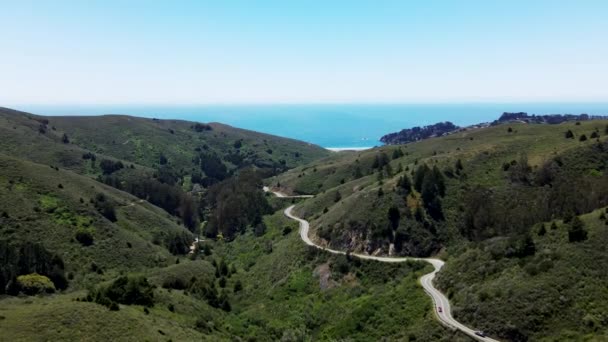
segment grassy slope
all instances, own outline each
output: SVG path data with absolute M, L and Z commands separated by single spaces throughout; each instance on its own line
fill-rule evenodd
M 66 170 L 55 170 L 49 167 L 0 155 L 0 163 L 2 171 L 0 178 L 0 208 L 10 216 L 3 219 L 0 235 L 13 241 L 26 240 L 39 242 L 52 252 L 60 254 L 66 263 L 67 271 L 75 273 L 77 283 L 83 281 L 82 277 L 90 278 L 111 277 L 121 270 L 136 270 L 148 267 L 165 265 L 171 257 L 165 248 L 152 244 L 154 235 L 162 231 L 183 231 L 185 227 L 177 225 L 165 211 L 144 202 L 140 203 L 135 197 Z M 90 202 L 100 192 L 116 204 L 118 221 L 113 223 L 101 216 Z M 74 240 L 75 232 L 80 228 L 93 230 L 94 245 L 85 247 Z M 92 262 L 111 273 L 102 276 L 87 271 Z
M 164 154 L 172 164 L 184 167 L 190 166 L 196 147 L 208 146 L 210 152 L 216 152 L 223 157 L 226 153 L 237 151 L 233 144 L 237 141 L 242 141 L 241 154 L 253 156 L 262 162 L 279 162 L 282 158 L 290 168 L 310 161 L 328 154 L 326 150 L 314 145 L 294 140 L 236 128 L 218 123 L 209 124 L 213 129 L 209 131 L 197 132 L 192 129 L 193 122 L 174 120 L 156 120 L 134 117 L 114 115 L 93 117 L 48 117 L 50 124 L 59 130 L 67 132 L 72 142 L 98 153 L 105 153 L 121 159 L 151 167 L 158 166 L 159 154 Z
M 389 163 L 395 172 L 400 164 L 408 174 L 416 168 L 416 164 L 436 165 L 441 169 L 452 166 L 460 158 L 466 166 L 467 179 L 473 184 L 492 187 L 505 184 L 506 180 L 500 165 L 517 159 L 523 151 L 528 155 L 529 163 L 534 167 L 560 153 L 595 143 L 593 141 L 579 142 L 578 139 L 564 139 L 564 132 L 571 129 L 577 138 L 581 134 L 589 135 L 596 128 L 603 132 L 607 121 L 587 121 L 577 125 L 571 122 L 558 125 L 542 125 L 510 124 L 472 130 L 400 146 L 388 146 L 360 152 L 340 152 L 301 167 L 295 168 L 268 180 L 268 184 L 272 186 L 280 185 L 280 189 L 286 193 L 295 193 L 316 194 L 315 198 L 296 208 L 296 212 L 311 220 L 313 229 L 323 226 L 332 226 L 352 219 L 373 217 L 378 222 L 386 221 L 386 208 L 397 199 L 386 196 L 379 200 L 377 194 L 380 185 L 377 180 L 377 172 L 372 173 L 371 166 L 378 153 L 384 152 L 391 158 L 393 150 L 400 148 L 406 155 Z M 457 193 L 460 185 L 458 181 L 448 179 L 448 197 L 445 200 L 445 207 L 449 209 L 457 206 L 457 198 L 449 193 Z M 392 179 L 384 179 L 382 189 L 391 196 L 399 174 L 396 174 Z M 453 239 L 458 237 L 452 226 L 447 225 L 438 232 L 445 239 Z M 364 177 L 356 179 L 353 175 L 358 166 Z M 335 202 L 335 191 L 340 191 L 341 201 Z M 508 133 L 507 127 L 512 127 L 514 132 Z M 600 139 L 605 140 L 607 135 L 601 134 Z M 409 205 L 417 205 L 408 198 Z M 363 243 L 355 244 L 362 249 Z M 328 208 L 328 212 L 323 214 L 324 208 Z M 381 252 L 388 252 L 386 248 Z
M 608 221 L 600 218 L 601 213 L 606 213 L 606 208 L 581 216 L 589 233 L 588 241 L 574 243 L 568 243 L 568 224 L 556 220 L 557 229 L 551 229 L 551 222 L 545 223 L 547 232 L 544 236 L 533 235 L 537 251 L 535 256 L 522 259 L 512 258 L 493 258 L 492 255 L 500 255 L 505 248 L 502 240 L 495 239 L 470 247 L 463 253 L 450 258 L 438 278 L 440 286 L 448 288 L 454 304 L 454 313 L 456 317 L 491 332 L 511 337 L 515 340 L 523 340 L 517 337 L 520 332 L 534 340 L 554 341 L 591 340 L 608 340 L 608 292 L 606 286 L 608 279 L 608 258 L 605 247 L 608 242 Z M 537 233 L 541 225 L 536 225 L 532 230 Z

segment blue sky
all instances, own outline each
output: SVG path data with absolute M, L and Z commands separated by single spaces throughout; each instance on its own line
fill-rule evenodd
M 516 101 L 608 101 L 608 19 L 608 1 L 471 1 L 355 1 L 59 1 L 0 1 L 0 105 L 23 104 L 166 104 L 245 103 L 437 102 Z

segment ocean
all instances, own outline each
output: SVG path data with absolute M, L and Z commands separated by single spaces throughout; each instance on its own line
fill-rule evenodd
M 163 119 L 178 119 L 205 122 L 219 122 L 242 128 L 310 142 L 326 148 L 366 148 L 382 145 L 379 140 L 382 135 L 406 128 L 431 124 L 441 121 L 450 121 L 457 125 L 462 126 L 495 120 L 504 112 L 527 112 L 531 114 L 573 114 L 608 115 L 608 103 L 465 103 L 461 104 L 361 104 L 243 105 L 156 106 L 144 105 L 91 105 L 57 106 L 23 105 L 14 108 L 41 115 L 81 115 L 124 114 Z

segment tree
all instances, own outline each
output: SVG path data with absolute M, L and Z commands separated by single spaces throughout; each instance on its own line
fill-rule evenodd
M 577 215 L 572 219 L 572 221 L 569 228 L 568 233 L 569 242 L 578 242 L 583 241 L 587 239 L 587 232 L 585 229 L 584 224 Z
M 546 233 L 546 229 L 544 224 L 541 224 L 540 228 L 538 232 L 538 236 L 544 236 Z
M 461 159 L 458 159 L 455 164 L 455 168 L 458 172 L 459 171 L 463 170 L 463 165 Z
M 241 281 L 239 280 L 237 280 L 234 285 L 234 289 L 233 292 L 236 293 L 241 291 L 243 287 Z
M 431 171 L 429 167 L 425 164 L 423 164 L 418 167 L 414 173 L 414 188 L 420 193 L 422 189 L 422 185 L 426 175 Z
M 400 212 L 398 208 L 394 206 L 393 206 L 389 208 L 388 213 L 388 218 L 390 222 L 393 229 L 393 230 L 397 228 L 399 225 L 400 217 Z
M 336 191 L 334 198 L 334 202 L 336 203 L 340 201 L 342 198 L 342 197 L 339 191 Z
M 595 139 L 599 138 L 599 133 L 596 131 L 595 131 L 591 133 L 590 137 L 591 139 Z
M 565 137 L 569 139 L 573 139 L 574 137 L 574 133 L 570 130 L 569 130 L 565 133 Z
M 68 144 L 70 142 L 68 137 L 66 133 L 64 133 L 61 140 L 64 144 Z
M 384 195 L 384 191 L 383 191 L 382 187 L 380 187 L 377 194 L 379 196 L 377 197 L 382 197 Z
M 160 154 L 159 159 L 160 166 L 161 165 L 166 165 L 168 162 L 167 158 L 162 154 Z
M 578 138 L 580 139 L 578 140 L 582 142 L 587 140 L 587 136 L 584 134 L 583 134 Z
M 404 175 L 399 178 L 399 179 L 397 184 L 400 190 L 406 195 L 410 193 L 412 188 L 411 180 L 407 174 Z

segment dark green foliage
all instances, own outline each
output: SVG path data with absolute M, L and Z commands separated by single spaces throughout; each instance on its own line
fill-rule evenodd
M 381 153 L 376 155 L 373 163 L 372 166 L 373 169 L 383 169 L 385 165 L 387 165 L 389 162 L 390 161 L 386 153 L 382 152 Z
M 151 203 L 162 208 L 169 213 L 182 218 L 184 225 L 193 232 L 198 225 L 199 221 L 198 204 L 197 200 L 177 186 L 162 183 L 156 179 L 151 178 L 131 177 L 123 177 L 115 175 L 109 175 L 102 178 L 104 183 L 124 191 L 126 191 L 140 198 L 148 200 Z
M 212 130 L 212 127 L 210 125 L 198 123 L 195 123 L 191 128 L 195 131 L 201 133 L 199 132 L 210 131 Z
M 415 183 L 420 183 L 420 192 L 425 207 L 430 216 L 435 220 L 439 220 L 443 219 L 443 211 L 440 197 L 444 196 L 446 191 L 445 180 L 443 175 L 436 165 L 431 170 L 425 165 L 423 165 L 418 167 L 415 173 Z
M 70 142 L 70 141 L 66 133 L 63 134 L 61 139 L 62 143 L 67 144 Z
M 208 153 L 201 153 L 196 159 L 195 157 L 194 163 L 199 166 L 201 170 L 207 176 L 203 181 L 202 185 L 207 186 L 211 185 L 217 182 L 225 179 L 228 175 L 228 171 L 226 165 L 222 161 L 216 154 Z
M 159 160 L 159 164 L 162 165 L 166 165 L 168 162 L 168 160 L 165 155 L 161 154 L 160 153 Z
M 390 223 L 393 229 L 396 229 L 399 225 L 399 223 L 401 216 L 398 208 L 394 206 L 393 206 L 389 208 L 387 215 Z
M 574 133 L 570 130 L 569 130 L 565 133 L 565 137 L 569 139 L 574 139 Z
M 583 241 L 587 239 L 587 232 L 585 229 L 584 224 L 580 219 L 578 216 L 575 216 L 572 221 L 569 227 L 568 232 L 568 236 L 569 242 L 578 242 Z
M 174 304 L 170 303 L 167 308 L 169 308 L 167 309 L 171 312 L 175 312 L 175 308 Z
M 336 203 L 340 201 L 342 197 L 339 191 L 336 191 L 334 197 L 334 202 Z
M 190 250 L 190 246 L 193 240 L 194 240 L 192 236 L 188 231 L 184 230 L 167 230 L 160 233 L 160 235 L 156 237 L 156 241 L 162 241 L 162 243 L 172 254 L 177 255 L 183 255 L 187 254 Z
M 113 281 L 109 286 L 102 286 L 89 292 L 87 296 L 92 301 L 110 308 L 113 302 L 127 305 L 142 305 L 148 307 L 154 306 L 154 287 L 149 283 L 145 277 L 137 277 L 121 276 Z
M 511 167 L 509 169 L 509 177 L 512 182 L 518 182 L 524 184 L 529 184 L 530 180 L 530 174 L 532 170 L 528 163 L 528 158 L 526 154 L 520 154 L 519 160 L 515 163 L 511 163 Z
M 404 156 L 404 154 L 401 148 L 400 147 L 394 150 L 393 149 L 392 158 L 393 160 L 396 159 L 400 158 Z
M 112 222 L 116 222 L 117 220 L 114 203 L 105 197 L 105 194 L 100 193 L 95 196 L 94 203 L 95 207 L 101 215 Z
M 584 134 L 583 134 L 578 138 L 580 139 L 578 140 L 582 142 L 587 140 L 587 136 Z
M 107 159 L 103 159 L 99 164 L 100 168 L 101 168 L 104 175 L 109 175 L 119 170 L 124 168 L 123 162 L 119 161 L 115 161 L 117 162 Z
M 271 212 L 271 208 L 262 190 L 262 182 L 259 174 L 252 170 L 243 170 L 236 176 L 228 179 L 213 186 L 208 193 L 207 200 L 211 211 L 208 224 L 204 233 L 209 237 L 216 237 L 220 232 L 226 239 L 230 240 L 234 238 L 236 234 L 244 232 L 247 226 L 252 225 L 256 225 L 261 222 L 261 216 Z
M 39 244 L 29 242 L 19 243 L 0 240 L 0 295 L 5 293 L 13 295 L 17 294 L 19 290 L 16 286 L 16 278 L 21 275 L 25 275 L 35 273 L 48 277 L 53 283 L 56 289 L 61 290 L 67 288 L 68 282 L 65 276 L 63 260 L 57 255 L 52 254 Z
M 243 288 L 243 286 L 240 280 L 237 280 L 234 285 L 234 287 L 233 292 L 235 293 L 240 292 Z
M 412 187 L 411 180 L 407 174 L 400 176 L 397 183 L 398 189 L 399 190 L 401 194 L 406 195 L 410 193 L 412 189 Z
M 288 226 L 286 226 L 284 227 L 282 232 L 284 236 L 287 235 L 292 232 L 292 227 Z
M 546 232 L 545 224 L 541 224 L 541 225 L 538 232 L 538 236 L 543 236 L 545 235 L 547 231 Z
M 76 232 L 75 237 L 75 239 L 84 246 L 88 246 L 92 245 L 94 241 L 94 237 L 89 229 L 80 229 Z
M 259 237 L 264 235 L 266 231 L 267 228 L 263 221 L 262 221 L 258 223 L 257 223 L 254 228 L 254 235 Z
M 599 138 L 599 133 L 597 131 L 593 131 L 590 136 L 591 139 L 595 139 Z
M 226 283 L 227 281 L 225 277 L 221 277 L 218 282 L 218 284 L 220 288 L 224 288 L 226 287 Z

